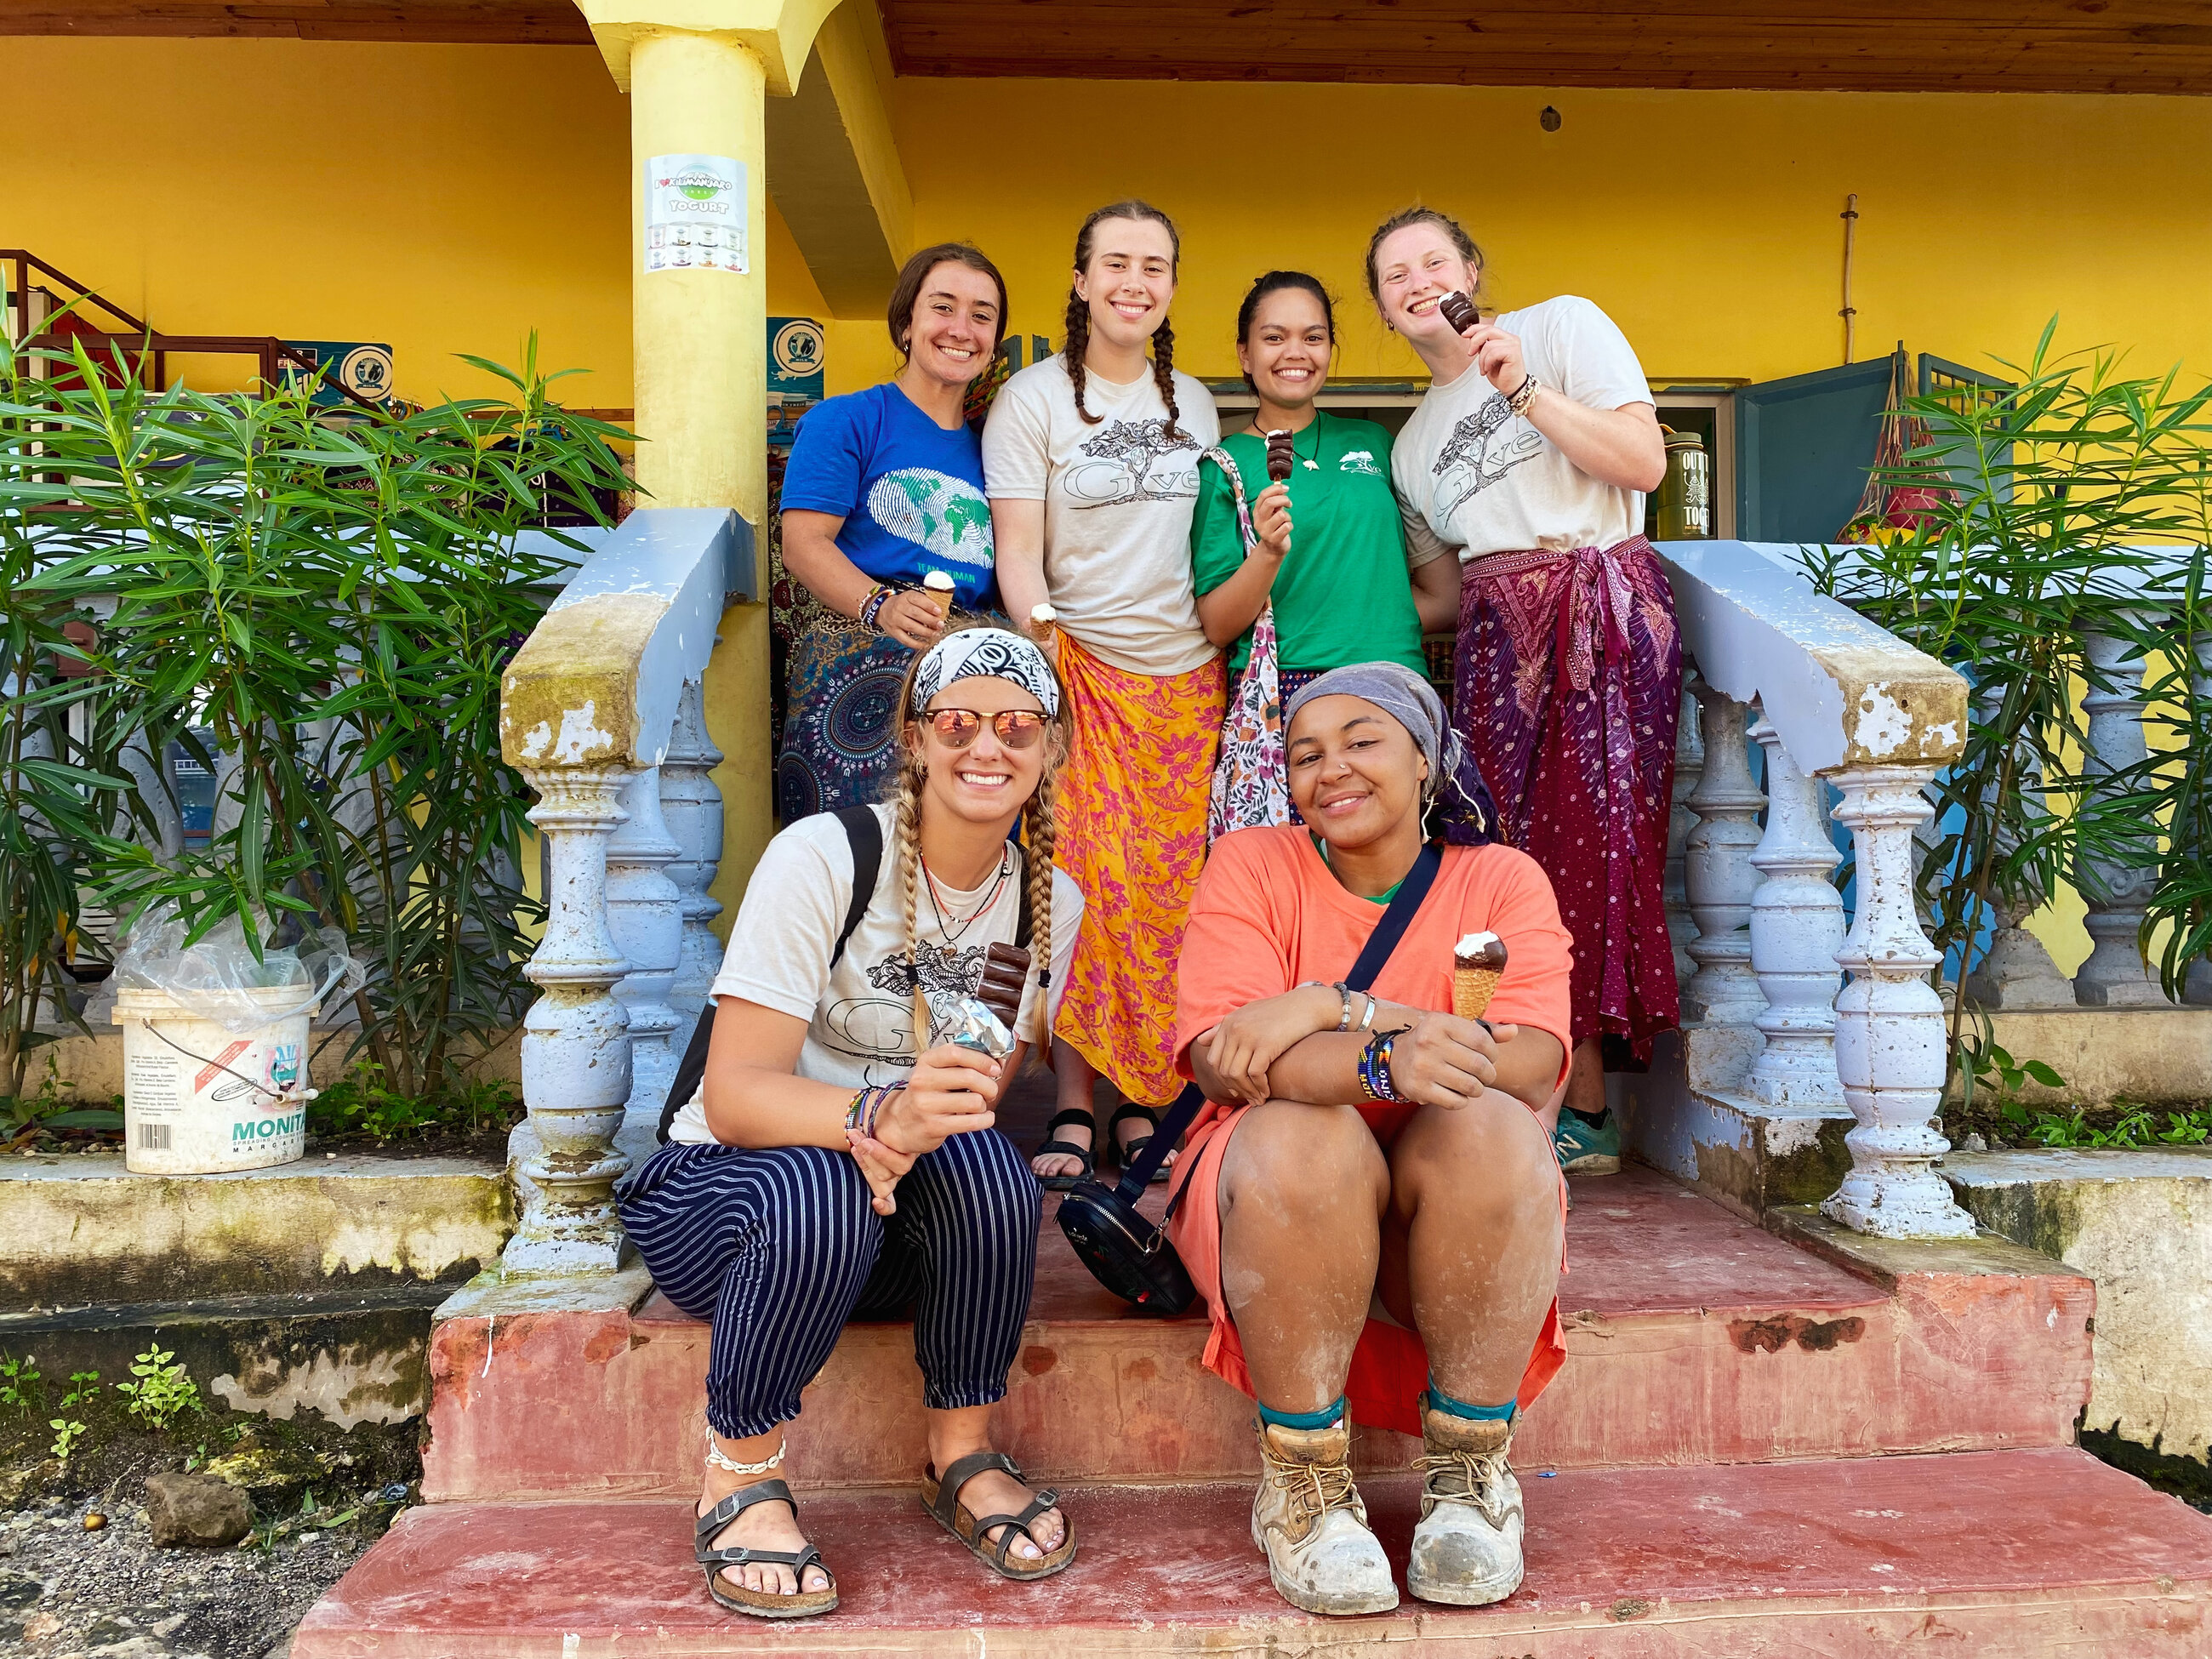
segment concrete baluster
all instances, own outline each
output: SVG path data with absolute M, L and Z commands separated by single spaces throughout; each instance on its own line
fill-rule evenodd
M 514 1137 L 522 1213 L 502 1259 L 509 1272 L 611 1272 L 617 1266 L 622 1243 L 611 1191 L 626 1161 L 612 1149 L 632 1084 L 629 1019 L 612 990 L 629 968 L 608 931 L 607 844 L 624 816 L 617 804 L 629 773 L 619 767 L 550 767 L 523 771 L 541 799 L 529 814 L 548 845 L 547 919 L 541 942 L 525 973 L 543 992 L 526 1016 L 520 1046 L 521 1081 L 529 1115 Z
M 1971 1000 L 1989 1010 L 2073 1006 L 2075 998 L 2073 985 L 2060 971 L 2042 941 L 2021 924 L 2043 907 L 2036 898 L 2015 898 L 1993 881 L 1990 890 L 1992 929 L 1989 948 L 1965 979 L 1965 992 Z M 2031 821 L 2046 816 L 2044 779 L 2030 744 L 2024 738 L 2015 746 L 2013 787 Z M 2003 859 L 2019 844 L 2016 836 L 2002 830 L 1994 839 L 1991 855 Z M 1994 718 L 1996 698 L 1985 692 L 1976 696 L 1977 714 Z
M 663 819 L 661 776 L 658 767 L 634 772 L 624 784 L 621 803 L 625 820 L 609 842 L 606 852 L 606 913 L 609 934 L 629 969 L 613 993 L 626 1013 L 632 1078 L 627 1107 L 629 1115 L 656 1120 L 681 1056 L 675 1042 L 682 1020 L 670 1003 L 679 962 L 683 922 L 680 891 L 667 870 L 684 853 Z
M 1759 878 L 1749 855 L 1760 839 L 1757 819 L 1765 799 L 1751 778 L 1746 745 L 1748 708 L 1701 684 L 1698 688 L 1705 762 L 1701 777 L 1686 803 L 1701 821 L 1687 836 L 1685 857 L 1685 890 L 1698 934 L 1684 946 L 1698 969 L 1683 994 L 1683 1018 L 1711 1024 L 1749 1025 L 1766 1006 L 1751 966 L 1750 905 Z
M 1925 764 L 1850 767 L 1832 776 L 1844 795 L 1833 815 L 1853 831 L 1856 911 L 1838 960 L 1850 976 L 1836 1001 L 1835 1056 L 1844 1096 L 1857 1124 L 1846 1136 L 1854 1165 L 1822 1211 L 1856 1231 L 1892 1237 L 1964 1237 L 1974 1235 L 1974 1223 L 1953 1200 L 1948 1186 L 1931 1166 L 1949 1147 L 1933 1123 L 1947 1081 L 1947 1037 L 1943 1003 L 1928 977 L 1941 958 L 1921 927 L 1915 904 L 1915 830 L 1933 811 L 1923 791 L 1937 769 Z
M 1686 893 L 1685 867 L 1687 837 L 1698 821 L 1687 802 L 1702 778 L 1705 760 L 1695 692 L 1695 670 L 1686 674 L 1682 708 L 1678 722 L 1676 754 L 1667 854 L 1662 885 L 1668 933 L 1672 942 L 1678 986 L 1687 986 L 1698 966 L 1686 947 L 1698 930 L 1690 914 Z
M 2145 964 L 2137 942 L 2145 908 L 2156 886 L 2156 869 L 2127 860 L 2085 857 L 2076 860 L 2075 879 L 2087 908 L 2085 923 L 2094 946 L 2073 980 L 2075 1000 L 2081 1005 L 2105 1006 L 2166 1006 L 2168 1001 L 2155 974 Z M 2148 752 L 2141 717 L 2145 704 L 2140 694 L 2144 665 L 2128 640 L 2108 634 L 2086 635 L 2083 647 L 2092 665 L 2112 681 L 2112 690 L 2090 685 L 2082 701 L 2088 724 L 2082 769 L 2090 777 L 2093 799 L 2103 781 L 2144 761 Z
M 660 769 L 660 797 L 664 819 L 682 854 L 665 869 L 679 893 L 682 918 L 681 943 L 673 987 L 666 1000 L 682 1018 L 677 1040 L 680 1047 L 702 1010 L 722 958 L 722 946 L 708 926 L 724 907 L 708 894 L 717 872 L 724 835 L 724 800 L 710 773 L 725 757 L 708 736 L 701 682 L 685 684 L 668 750 Z
M 1844 907 L 1831 877 L 1840 858 L 1825 828 L 1825 784 L 1799 769 L 1775 728 L 1762 717 L 1749 734 L 1765 750 L 1768 808 L 1765 831 L 1748 860 L 1765 876 L 1753 895 L 1749 927 L 1752 967 L 1767 1006 L 1755 1022 L 1766 1040 L 1746 1080 L 1747 1092 L 1770 1105 L 1832 1106 L 1844 1103 L 1833 1048 L 1838 951 L 1845 938 Z

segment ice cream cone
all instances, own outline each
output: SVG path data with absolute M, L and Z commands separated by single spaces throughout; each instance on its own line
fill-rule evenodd
M 954 602 L 955 592 L 952 580 L 942 572 L 931 571 L 923 577 L 921 592 L 938 607 L 941 622 L 948 617 Z
M 1030 635 L 1036 644 L 1049 657 L 1055 656 L 1058 629 L 1056 609 L 1049 604 L 1040 604 L 1032 608 L 1029 619 Z
M 1479 933 L 1463 937 L 1455 947 L 1453 984 L 1455 1015 L 1464 1019 L 1483 1018 L 1504 970 L 1508 955 L 1502 941 L 1494 933 Z

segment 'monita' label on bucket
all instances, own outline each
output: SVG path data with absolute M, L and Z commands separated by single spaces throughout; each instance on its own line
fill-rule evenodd
M 122 1018 L 125 1040 L 126 1165 L 135 1172 L 168 1174 L 215 1173 L 284 1164 L 304 1154 L 305 1115 L 302 1100 L 307 1015 L 276 1021 L 242 1038 L 212 1023 L 194 1018 L 131 1014 Z

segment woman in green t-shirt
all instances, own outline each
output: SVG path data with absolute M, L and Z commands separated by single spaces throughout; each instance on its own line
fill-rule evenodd
M 1272 599 L 1283 702 L 1322 672 L 1353 663 L 1388 659 L 1424 672 L 1423 631 L 1452 632 L 1457 623 L 1460 580 L 1455 560 L 1437 558 L 1413 567 L 1390 481 L 1390 435 L 1379 425 L 1320 411 L 1315 399 L 1326 382 L 1334 344 L 1332 304 L 1321 282 L 1306 273 L 1277 270 L 1259 277 L 1240 307 L 1237 350 L 1244 377 L 1260 401 L 1251 422 L 1221 441 L 1241 476 L 1258 541 L 1247 554 L 1230 482 L 1214 460 L 1203 461 L 1191 538 L 1200 620 L 1210 641 L 1232 648 L 1230 669 L 1241 675 L 1249 658 L 1253 624 Z M 1267 483 L 1265 433 L 1291 432 L 1294 467 L 1288 483 Z

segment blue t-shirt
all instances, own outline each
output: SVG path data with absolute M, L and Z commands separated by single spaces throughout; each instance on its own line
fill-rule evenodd
M 859 569 L 877 580 L 913 586 L 929 571 L 939 570 L 954 581 L 956 604 L 976 610 L 994 587 L 994 544 L 979 435 L 965 424 L 947 432 L 916 406 L 894 382 L 887 384 L 827 399 L 801 417 L 784 475 L 780 506 L 842 516 L 836 543 Z

